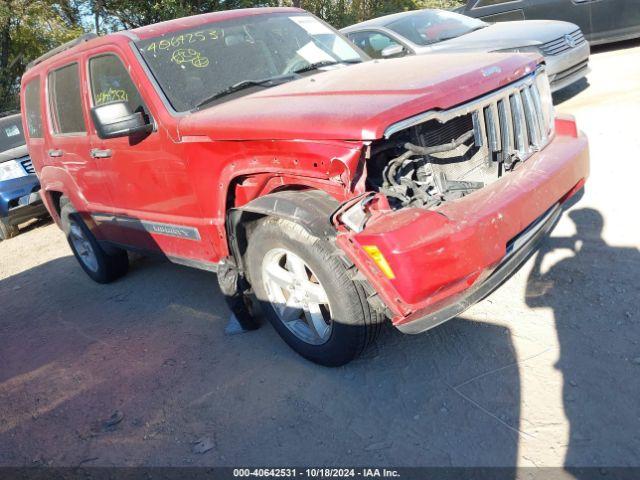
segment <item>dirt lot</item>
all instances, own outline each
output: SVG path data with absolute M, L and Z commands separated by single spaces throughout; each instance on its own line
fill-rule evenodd
M 228 313 L 212 275 L 150 259 L 138 259 L 127 277 L 111 286 L 94 285 L 78 267 L 60 232 L 51 224 L 37 224 L 15 239 L 0 243 L 0 465 L 312 465 L 483 466 L 640 465 L 640 226 L 637 195 L 639 187 L 640 42 L 599 51 L 593 57 L 589 88 L 562 103 L 558 110 L 575 114 L 592 143 L 592 176 L 583 198 L 563 218 L 544 250 L 496 293 L 455 320 L 420 336 L 404 336 L 389 328 L 369 355 L 341 369 L 326 369 L 304 361 L 287 348 L 269 325 L 240 337 L 223 335 Z

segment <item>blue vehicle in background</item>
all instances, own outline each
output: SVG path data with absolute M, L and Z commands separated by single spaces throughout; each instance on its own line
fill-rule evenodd
M 0 117 L 0 241 L 14 236 L 19 233 L 18 225 L 31 219 L 47 216 L 48 214 L 39 194 L 40 184 L 29 156 L 25 142 L 21 117 L 18 112 Z

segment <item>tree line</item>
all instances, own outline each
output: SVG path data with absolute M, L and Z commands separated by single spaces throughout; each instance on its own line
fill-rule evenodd
M 214 11 L 242 8 L 272 6 L 294 6 L 306 9 L 338 28 L 386 14 L 421 8 L 452 8 L 463 4 L 462 0 L 144 0 L 140 1 L 124 0 L 0 0 L 0 112 L 17 109 L 19 105 L 18 99 L 20 78 L 28 62 L 57 46 L 88 32 L 103 34 L 119 30 L 133 28 L 175 18 Z

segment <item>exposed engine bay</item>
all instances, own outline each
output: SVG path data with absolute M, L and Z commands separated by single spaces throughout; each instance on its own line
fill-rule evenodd
M 445 202 L 466 196 L 494 182 L 546 145 L 553 132 L 553 106 L 547 78 L 542 69 L 534 74 L 489 95 L 448 111 L 432 111 L 424 118 L 399 126 L 385 138 L 372 144 L 367 163 L 367 189 L 384 194 L 393 210 L 408 207 L 433 208 Z
M 498 179 L 506 168 L 494 156 L 490 155 L 486 147 L 476 145 L 472 118 L 470 114 L 443 124 L 433 120 L 398 133 L 382 143 L 372 146 L 371 158 L 368 164 L 368 180 L 370 188 L 383 194 L 387 197 L 392 208 L 415 207 L 432 208 L 446 201 L 460 198 Z M 506 169 L 513 167 L 512 161 Z

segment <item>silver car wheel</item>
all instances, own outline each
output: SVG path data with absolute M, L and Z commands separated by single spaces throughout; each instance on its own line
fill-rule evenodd
M 82 229 L 75 219 L 70 219 L 70 239 L 77 253 L 80 260 L 87 268 L 93 272 L 98 272 L 98 260 L 92 245 L 85 235 Z
M 327 294 L 324 288 L 316 276 L 306 263 L 297 255 L 283 248 L 276 248 L 267 252 L 262 263 L 262 279 L 270 302 L 279 319 L 296 337 L 309 344 L 318 345 L 326 343 L 330 339 L 332 328 L 331 311 Z

